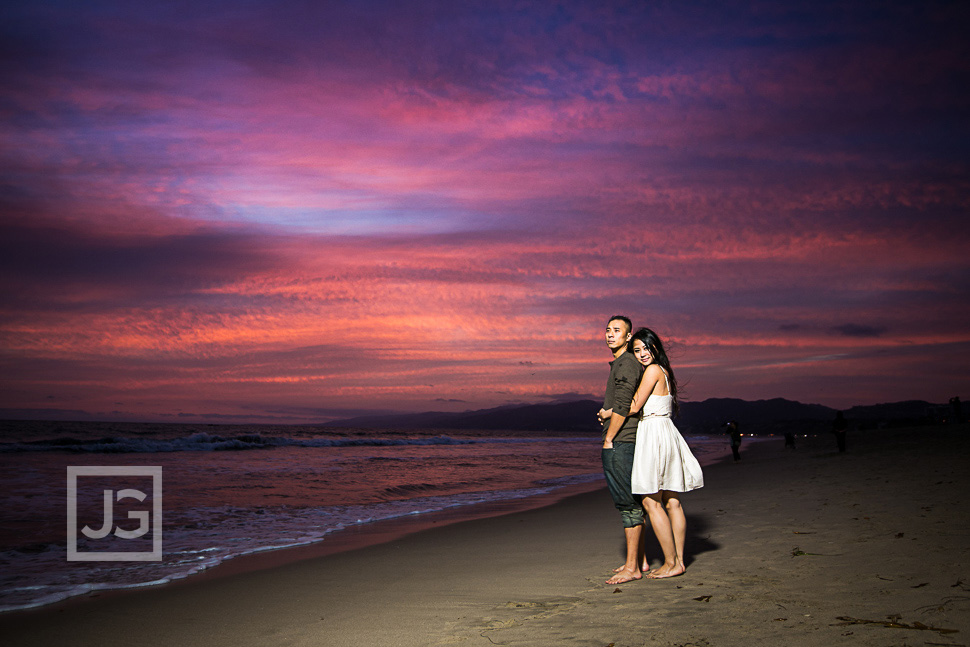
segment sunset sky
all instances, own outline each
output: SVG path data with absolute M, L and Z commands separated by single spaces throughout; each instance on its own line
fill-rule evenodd
M 968 5 L 962 2 L 744 2 L 296 1 L 64 2 L 13 0 L 0 9 L 3 44 L 0 92 L 0 417 L 310 423 L 378 411 L 451 411 L 602 396 L 610 357 L 602 335 L 608 316 L 621 312 L 665 336 L 686 398 L 785 398 L 837 407 L 912 399 L 940 402 L 970 394 L 970 61 Z

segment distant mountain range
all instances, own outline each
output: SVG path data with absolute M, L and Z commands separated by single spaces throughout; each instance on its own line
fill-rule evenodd
M 599 429 L 594 417 L 602 403 L 592 400 L 581 400 L 563 403 L 510 406 L 456 413 L 441 412 L 364 416 L 328 422 L 325 426 L 391 429 L 460 429 L 597 433 Z M 791 429 L 801 434 L 828 430 L 837 410 L 821 405 L 805 404 L 780 398 L 754 401 L 725 398 L 714 398 L 698 402 L 683 402 L 676 423 L 685 434 L 703 434 L 722 433 L 724 423 L 734 419 L 744 433 L 767 434 Z M 868 406 L 859 406 L 844 410 L 844 415 L 857 427 L 891 426 L 933 424 L 944 422 L 951 414 L 951 406 L 920 401 L 906 401 Z

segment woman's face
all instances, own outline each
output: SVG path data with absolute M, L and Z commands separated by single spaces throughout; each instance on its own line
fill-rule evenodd
M 653 357 L 650 351 L 641 339 L 636 339 L 633 343 L 633 352 L 637 360 L 644 366 L 650 365 L 653 361 Z

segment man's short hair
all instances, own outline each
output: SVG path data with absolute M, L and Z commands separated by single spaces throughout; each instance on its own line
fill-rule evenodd
M 626 325 L 628 334 L 632 333 L 632 324 L 631 320 L 627 317 L 622 315 L 613 315 L 608 321 L 608 323 L 616 320 L 620 320 Z

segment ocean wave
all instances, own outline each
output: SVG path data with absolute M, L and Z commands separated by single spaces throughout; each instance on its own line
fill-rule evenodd
M 191 451 L 234 451 L 268 449 L 280 447 L 337 447 L 461 445 L 545 442 L 552 440 L 566 442 L 578 440 L 573 438 L 560 439 L 538 438 L 459 438 L 443 435 L 431 437 L 402 438 L 374 437 L 350 438 L 300 438 L 265 436 L 258 434 L 246 434 L 230 436 L 213 435 L 203 431 L 186 436 L 172 439 L 152 439 L 128 437 L 106 437 L 88 440 L 69 437 L 36 441 L 0 443 L 0 453 L 48 452 L 97 453 L 109 454 L 138 453 L 161 453 Z
M 201 432 L 173 439 L 152 439 L 125 437 L 110 437 L 88 440 L 67 437 L 57 439 L 26 442 L 0 443 L 0 452 L 7 453 L 57 451 L 81 453 L 152 453 L 194 451 L 232 451 L 266 449 L 281 447 L 340 447 L 418 445 L 460 445 L 478 442 L 471 439 L 459 439 L 446 436 L 423 438 L 305 438 L 274 437 L 257 434 L 246 434 L 227 437 Z

